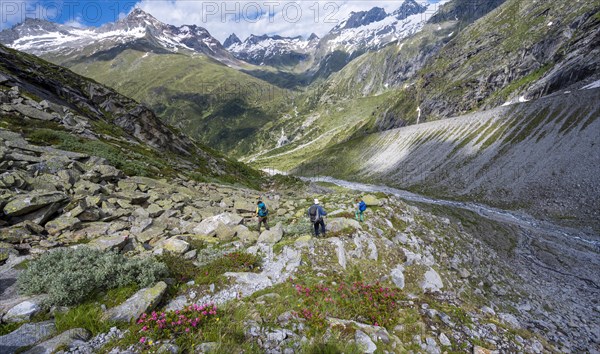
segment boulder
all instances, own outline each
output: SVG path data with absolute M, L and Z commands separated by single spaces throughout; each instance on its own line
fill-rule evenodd
M 28 321 L 35 315 L 39 313 L 42 309 L 42 303 L 46 296 L 37 296 L 21 302 L 7 311 L 7 312 L 2 318 L 2 322 L 21 322 Z
M 278 223 L 274 228 L 273 226 L 270 230 L 266 230 L 262 232 L 257 241 L 259 243 L 263 243 L 274 244 L 278 242 L 282 239 L 283 235 L 283 228 L 281 223 Z
M 440 276 L 433 268 L 429 268 L 429 269 L 424 275 L 423 280 L 420 285 L 421 289 L 425 292 L 439 292 L 443 288 L 443 284 L 442 280 Z
M 46 223 L 45 228 L 50 235 L 55 235 L 60 233 L 65 230 L 70 230 L 82 222 L 79 219 L 72 216 L 68 213 L 62 215 L 59 217 Z
M 164 241 L 160 244 L 160 248 L 161 247 L 167 251 L 177 254 L 183 254 L 187 252 L 189 250 L 190 246 L 188 243 L 182 240 L 173 237 Z
M 247 228 L 247 227 L 243 225 L 239 225 L 233 228 L 233 229 L 236 233 L 239 240 L 246 244 L 251 244 L 255 243 L 258 239 L 260 234 L 256 231 L 252 231 Z
M 68 200 L 68 197 L 64 193 L 58 192 L 34 192 L 36 191 L 26 194 L 18 195 L 7 203 L 4 208 L 4 213 L 9 216 L 20 216 L 34 211 L 54 203 L 60 203 Z
M 251 213 L 255 211 L 256 209 L 256 204 L 250 202 L 245 200 L 235 200 L 234 205 L 234 209 L 239 213 Z
M 346 229 L 361 230 L 362 228 L 359 222 L 353 219 L 343 218 L 336 218 L 328 221 L 326 226 L 328 231 L 333 232 L 338 232 Z
M 216 233 L 217 238 L 222 242 L 228 242 L 232 240 L 235 236 L 235 231 L 230 227 L 224 224 L 220 223 L 215 231 Z
M 366 195 L 361 199 L 369 206 L 381 206 L 382 204 L 382 203 L 378 198 L 373 195 Z
M 218 215 L 207 218 L 201 222 L 195 227 L 193 228 L 192 232 L 196 234 L 200 234 L 205 235 L 214 236 L 219 225 L 221 223 L 227 226 L 233 227 L 242 223 L 243 219 L 240 215 L 236 214 L 228 213 L 223 213 Z
M 373 353 L 377 350 L 377 346 L 376 345 L 367 334 L 360 330 L 356 330 L 355 333 L 355 339 L 357 346 L 361 349 L 363 353 Z
M 9 243 L 14 244 L 21 243 L 28 239 L 32 237 L 32 231 L 23 223 L 21 223 L 10 227 L 6 227 L 0 228 L 0 241 Z
M 111 250 L 112 251 L 119 251 L 124 248 L 128 241 L 128 237 L 120 235 L 116 235 L 112 236 L 108 236 L 97 238 L 88 243 L 88 247 L 91 247 L 103 251 Z
M 30 221 L 38 225 L 43 225 L 49 220 L 63 207 L 63 203 L 53 203 L 49 205 L 35 211 L 22 216 L 16 217 L 13 218 L 13 221 Z
M 140 290 L 122 304 L 116 307 L 109 309 L 103 316 L 104 320 L 119 322 L 129 322 L 137 319 L 144 313 L 154 308 L 159 303 L 167 288 L 167 284 L 161 281 L 151 288 L 145 288 Z
M 399 265 L 393 269 L 392 270 L 390 275 L 393 283 L 398 287 L 398 288 L 403 289 L 405 285 L 405 278 L 403 273 L 405 268 L 401 265 Z
M 151 204 L 147 207 L 146 211 L 147 211 L 149 216 L 153 218 L 159 217 L 164 211 L 165 210 L 156 204 Z
M 87 341 L 91 338 L 91 334 L 88 330 L 81 328 L 76 328 L 65 331 L 57 336 L 36 345 L 23 353 L 30 354 L 50 354 L 55 353 L 61 349 L 61 348 L 68 347 L 75 341 Z
M 4 354 L 14 354 L 18 349 L 32 345 L 49 336 L 53 335 L 56 331 L 56 327 L 53 320 L 49 321 L 47 321 L 36 323 L 28 323 L 24 324 L 14 331 L 6 335 L 0 336 L 0 351 Z

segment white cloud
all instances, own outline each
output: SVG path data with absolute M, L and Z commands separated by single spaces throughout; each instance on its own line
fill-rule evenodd
M 83 23 L 81 16 L 78 16 L 73 19 L 69 21 L 65 22 L 65 25 L 77 28 L 84 28 L 86 27 Z
M 301 35 L 306 37 L 312 33 L 323 36 L 337 24 L 347 18 L 352 11 L 361 11 L 368 10 L 375 6 L 382 7 L 389 13 L 400 7 L 404 0 L 390 1 L 278 1 L 265 0 L 253 1 L 222 1 L 178 0 L 140 0 L 136 6 L 151 14 L 163 22 L 175 25 L 194 24 L 204 27 L 216 38 L 223 42 L 231 33 L 235 33 L 243 40 L 251 34 L 278 34 L 284 36 L 294 36 Z M 421 2 L 426 0 L 417 0 Z

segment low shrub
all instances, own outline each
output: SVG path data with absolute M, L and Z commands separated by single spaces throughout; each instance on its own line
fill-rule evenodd
M 104 252 L 86 247 L 82 247 L 75 249 L 62 249 L 44 254 L 39 258 L 31 261 L 18 278 L 19 288 L 21 292 L 28 295 L 45 293 L 49 296 L 47 301 L 48 305 L 72 305 L 80 303 L 93 295 L 106 290 L 135 284 L 141 287 L 150 286 L 169 273 L 165 265 L 158 262 L 153 258 L 130 258 L 114 252 Z
M 137 331 L 140 337 L 138 341 L 143 344 L 151 345 L 150 340 L 171 339 L 186 335 L 197 336 L 202 334 L 202 329 L 210 320 L 218 321 L 217 312 L 217 305 L 209 304 L 201 305 L 193 304 L 181 310 L 178 310 L 159 313 L 153 312 L 150 314 L 143 314 L 136 324 L 140 327 Z
M 378 283 L 372 284 L 366 284 L 362 282 L 349 283 L 342 281 L 331 287 L 321 284 L 309 286 L 290 280 L 295 290 L 295 295 L 302 304 L 295 313 L 297 317 L 305 319 L 315 329 L 325 329 L 327 317 L 335 317 L 353 320 L 374 325 L 387 327 L 395 325 L 398 320 L 399 301 L 403 299 L 399 290 L 382 286 Z

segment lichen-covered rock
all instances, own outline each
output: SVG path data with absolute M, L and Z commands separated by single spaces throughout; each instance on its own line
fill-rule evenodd
M 209 218 L 204 220 L 195 227 L 192 231 L 196 234 L 206 235 L 210 236 L 214 236 L 219 225 L 221 223 L 227 226 L 233 227 L 242 223 L 243 219 L 240 215 L 236 214 L 228 213 L 223 213 Z
M 91 334 L 88 330 L 81 328 L 76 328 L 65 331 L 57 336 L 36 345 L 24 353 L 29 354 L 51 354 L 57 352 L 60 348 L 69 346 L 75 341 L 87 341 L 91 338 Z
M 73 217 L 68 213 L 62 215 L 59 217 L 46 223 L 45 228 L 50 235 L 54 235 L 58 234 L 63 231 L 72 229 L 76 226 L 82 222 L 77 218 Z
M 278 242 L 282 239 L 284 232 L 283 233 L 283 228 L 281 223 L 278 223 L 274 228 L 273 226 L 270 230 L 266 230 L 262 232 L 257 241 L 259 243 L 263 243 L 274 244 Z
M 145 288 L 140 290 L 122 304 L 116 307 L 110 309 L 103 315 L 103 319 L 108 321 L 123 322 L 129 322 L 138 318 L 144 313 L 154 308 L 159 303 L 167 288 L 167 284 L 162 281 L 150 288 Z
M 328 221 L 327 226 L 328 231 L 333 232 L 338 232 L 346 229 L 361 230 L 362 228 L 358 221 L 353 219 L 343 218 L 336 218 Z
M 119 251 L 124 248 L 128 241 L 129 241 L 128 237 L 120 235 L 110 236 L 100 237 L 95 239 L 88 243 L 88 246 L 94 248 L 104 251 L 110 250 L 113 251 Z
M 373 195 L 366 195 L 361 199 L 369 206 L 378 206 L 382 205 L 382 203 L 378 198 Z
M 56 327 L 53 321 L 43 321 L 45 322 L 29 323 L 24 324 L 16 330 L 6 335 L 0 336 L 0 349 L 3 354 L 14 354 L 18 349 L 32 345 L 38 342 L 44 338 L 54 334 L 56 331 Z
M 182 240 L 173 237 L 166 240 L 160 244 L 161 247 L 167 251 L 177 254 L 183 254 L 189 250 L 190 246 L 188 243 Z
M 228 242 L 232 240 L 235 236 L 235 231 L 230 227 L 224 224 L 220 223 L 215 231 L 216 233 L 217 238 L 222 242 Z
M 4 213 L 9 216 L 20 216 L 32 212 L 50 204 L 63 202 L 69 199 L 64 193 L 58 192 L 31 192 L 26 194 L 18 195 L 7 203 L 4 208 Z

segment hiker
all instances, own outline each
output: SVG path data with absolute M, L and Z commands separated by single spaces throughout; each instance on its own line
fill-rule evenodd
M 314 228 L 315 236 L 318 237 L 320 233 L 324 236 L 326 231 L 324 222 L 323 217 L 327 215 L 324 209 L 319 205 L 319 200 L 314 198 L 314 204 L 308 209 L 308 213 L 310 220 L 313 224 Z
M 364 212 L 367 208 L 367 204 L 361 199 L 363 198 L 356 198 L 355 201 L 356 205 L 355 216 L 356 220 L 360 222 L 364 222 Z
M 264 202 L 259 198 L 258 202 L 257 203 L 256 213 L 255 213 L 258 218 L 258 232 L 260 232 L 261 228 L 261 224 L 263 224 L 264 223 L 266 230 L 269 230 L 268 221 L 268 210 Z

